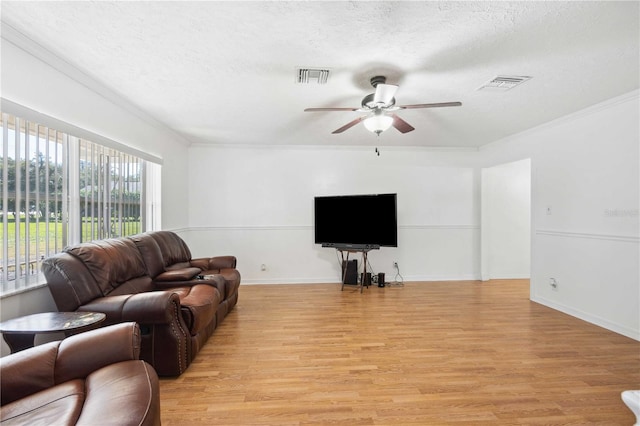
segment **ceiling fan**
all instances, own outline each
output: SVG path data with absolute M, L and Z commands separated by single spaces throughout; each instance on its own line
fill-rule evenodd
M 386 77 L 382 76 L 375 76 L 370 79 L 371 85 L 375 88 L 375 92 L 364 97 L 359 108 L 338 107 L 316 108 L 306 108 L 304 112 L 333 111 L 350 111 L 365 112 L 367 115 L 362 116 L 333 131 L 333 134 L 341 133 L 350 128 L 363 121 L 366 128 L 378 135 L 392 126 L 402 133 L 406 133 L 416 129 L 393 112 L 404 109 L 412 109 L 446 107 L 461 106 L 462 102 L 451 102 L 407 105 L 395 105 L 395 100 L 394 95 L 398 89 L 397 85 L 386 84 Z

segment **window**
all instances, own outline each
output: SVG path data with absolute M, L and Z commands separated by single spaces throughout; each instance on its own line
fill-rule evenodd
M 80 130 L 75 134 L 2 112 L 2 146 L 0 152 L 0 185 L 2 192 L 0 203 L 2 245 L 0 253 L 0 294 L 5 295 L 41 284 L 45 281 L 39 275 L 42 260 L 60 251 L 67 245 L 99 239 L 130 235 L 159 228 L 159 164 L 141 158 L 130 152 L 80 137 L 78 133 L 88 134 Z
M 80 184 L 79 194 L 81 229 L 81 240 L 84 241 L 137 234 L 141 232 L 142 226 L 142 160 L 134 156 L 84 140 L 80 140 L 79 180 Z

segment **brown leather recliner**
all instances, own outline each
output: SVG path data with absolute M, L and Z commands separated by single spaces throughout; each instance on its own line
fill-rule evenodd
M 107 315 L 105 325 L 128 321 L 139 322 L 142 333 L 141 358 L 150 363 L 160 376 L 176 376 L 184 372 L 202 346 L 229 310 L 221 307 L 226 293 L 226 282 L 222 275 L 216 275 L 210 280 L 189 280 L 164 282 L 154 281 L 148 271 L 155 271 L 155 263 L 164 261 L 159 248 L 142 253 L 132 237 L 101 240 L 69 247 L 44 261 L 42 270 L 59 311 L 83 311 L 102 312 Z M 237 299 L 237 286 L 235 292 L 226 304 L 232 307 Z M 176 235 L 181 244 L 187 245 Z M 192 271 L 197 275 L 200 269 Z
M 151 366 L 138 358 L 140 347 L 140 332 L 137 324 L 129 322 L 90 331 L 69 337 L 64 340 L 45 344 L 0 358 L 0 386 L 1 396 L 0 419 L 1 424 L 31 425 L 35 424 L 60 425 L 161 425 L 158 375 Z
M 241 279 L 240 274 L 236 268 L 236 258 L 232 256 L 225 256 L 205 257 L 193 259 L 189 247 L 177 234 L 169 231 L 154 231 L 129 237 L 136 245 L 142 254 L 148 273 L 151 277 L 156 288 L 164 288 L 205 283 L 215 286 L 220 292 L 222 299 L 218 307 L 216 316 L 218 324 L 236 304 L 238 299 L 238 291 Z

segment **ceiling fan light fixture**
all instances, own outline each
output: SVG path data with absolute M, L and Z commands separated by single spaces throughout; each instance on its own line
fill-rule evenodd
M 364 120 L 364 126 L 370 131 L 378 135 L 382 132 L 388 130 L 392 126 L 393 122 L 393 117 L 388 116 L 381 112 L 373 115 Z
M 447 107 L 461 106 L 462 102 L 451 102 L 429 103 L 395 106 L 395 94 L 398 89 L 397 85 L 386 84 L 386 78 L 383 76 L 376 76 L 371 79 L 372 86 L 376 89 L 375 93 L 370 94 L 364 97 L 361 103 L 361 108 L 330 107 L 310 108 L 305 108 L 304 112 L 319 111 L 317 112 L 332 111 L 354 111 L 364 113 L 368 113 L 368 115 L 361 116 L 332 132 L 332 134 L 339 134 L 351 128 L 361 122 L 363 122 L 366 129 L 378 135 L 392 126 L 401 133 L 405 134 L 416 129 L 393 112 L 406 109 L 413 109 Z

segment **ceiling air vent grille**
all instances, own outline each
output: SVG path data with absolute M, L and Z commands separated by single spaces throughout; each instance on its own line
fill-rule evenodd
M 330 73 L 330 69 L 310 68 L 299 68 L 296 72 L 296 79 L 297 83 L 304 84 L 308 84 L 312 83 L 323 84 L 327 83 Z
M 491 80 L 481 86 L 476 90 L 503 91 L 507 91 L 523 83 L 532 78 L 533 77 L 527 76 L 496 76 Z

